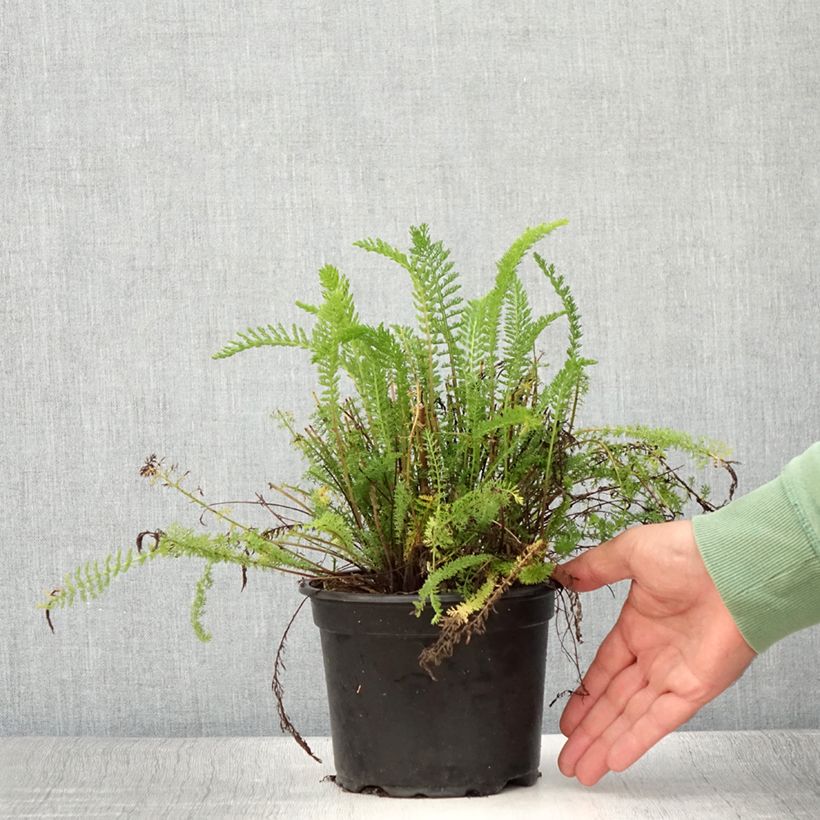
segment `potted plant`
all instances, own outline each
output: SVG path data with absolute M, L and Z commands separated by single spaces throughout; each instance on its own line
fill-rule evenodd
M 296 304 L 312 318 L 312 329 L 271 323 L 242 332 L 213 357 L 223 359 L 252 348 L 285 346 L 306 350 L 318 371 L 319 390 L 310 422 L 301 430 L 287 411 L 276 412 L 307 465 L 302 484 L 270 484 L 278 502 L 258 494 L 254 502 L 271 515 L 271 527 L 252 526 L 186 484 L 187 474 L 151 455 L 140 470 L 144 478 L 181 492 L 217 525 L 201 532 L 178 524 L 138 534 L 135 547 L 82 565 L 40 603 L 50 624 L 52 610 L 97 596 L 128 568 L 159 558 L 193 557 L 205 563 L 192 603 L 192 623 L 200 640 L 211 638 L 201 619 L 214 563 L 239 565 L 245 585 L 247 569 L 271 569 L 297 576 L 321 633 L 337 782 L 349 791 L 377 787 L 392 795 L 494 794 L 510 782 L 532 784 L 538 776 L 547 630 L 560 587 L 549 579 L 558 560 L 634 524 L 675 518 L 690 500 L 711 511 L 708 486 L 700 486 L 672 462 L 679 454 L 734 471 L 717 445 L 671 430 L 632 426 L 582 427 L 575 422 L 593 360 L 581 356 L 580 314 L 563 276 L 534 251 L 532 257 L 557 298 L 555 312 L 534 316 L 517 269 L 534 245 L 567 220 L 527 228 L 499 260 L 494 284 L 485 295 L 465 302 L 449 253 L 424 224 L 410 229 L 410 248 L 404 252 L 377 238 L 354 243 L 399 265 L 411 286 L 419 327 L 360 321 L 347 278 L 330 264 L 320 269 L 321 302 Z M 560 321 L 568 329 L 568 344 L 561 365 L 550 370 L 536 346 L 542 333 Z M 278 651 L 274 683 L 282 726 L 310 751 L 283 711 L 279 675 L 284 635 Z M 564 606 L 569 621 L 578 616 L 577 599 Z

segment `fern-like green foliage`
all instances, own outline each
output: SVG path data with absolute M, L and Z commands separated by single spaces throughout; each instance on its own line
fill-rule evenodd
M 438 592 L 440 588 L 445 582 L 458 578 L 468 571 L 494 564 L 496 559 L 492 555 L 479 553 L 462 555 L 449 561 L 434 571 L 430 573 L 419 591 L 418 598 L 415 604 L 417 612 L 421 612 L 428 601 L 434 610 L 433 623 L 437 622 L 444 615 Z
M 229 341 L 219 352 L 215 354 L 213 358 L 227 358 L 245 350 L 257 347 L 270 346 L 298 347 L 310 350 L 310 342 L 303 329 L 294 324 L 291 332 L 281 325 L 270 325 L 251 328 L 237 334 L 237 339 Z
M 176 525 L 156 533 L 151 549 L 121 552 L 78 568 L 40 605 L 49 610 L 96 597 L 131 566 L 159 557 L 193 557 L 205 563 L 195 590 L 190 619 L 199 638 L 210 639 L 202 620 L 214 563 L 231 563 L 243 569 L 270 569 L 323 580 L 326 587 L 349 586 L 383 592 L 418 592 L 418 613 L 430 604 L 435 622 L 445 613 L 439 596 L 449 590 L 463 597 L 450 614 L 465 620 L 483 607 L 506 582 L 545 583 L 559 558 L 608 538 L 631 524 L 665 520 L 679 515 L 690 500 L 710 510 L 709 488 L 682 474 L 676 460 L 682 457 L 698 469 L 708 462 L 732 470 L 720 445 L 675 431 L 638 426 L 578 427 L 575 420 L 589 385 L 588 369 L 596 362 L 582 355 L 581 316 L 565 276 L 532 249 L 565 223 L 565 219 L 525 229 L 498 261 L 493 286 L 482 296 L 465 301 L 451 254 L 425 224 L 410 227 L 408 248 L 400 249 L 380 238 L 365 238 L 353 244 L 382 257 L 397 270 L 383 274 L 386 286 L 411 288 L 417 326 L 363 323 L 357 312 L 350 281 L 331 264 L 319 269 L 321 299 L 317 305 L 298 302 L 312 326 L 257 325 L 239 333 L 214 355 L 217 360 L 262 347 L 288 347 L 306 351 L 317 372 L 316 407 L 304 427 L 284 410 L 276 414 L 306 464 L 300 485 L 272 485 L 280 502 L 258 498 L 260 507 L 274 515 L 267 530 L 241 523 L 225 505 L 207 503 L 175 470 L 152 456 L 140 471 L 147 478 L 182 493 L 217 525 L 216 531 L 196 531 Z M 518 272 L 530 252 L 555 303 L 549 312 L 536 316 Z M 551 349 L 564 354 L 548 368 L 537 345 L 548 331 Z
M 201 641 L 206 642 L 210 641 L 212 637 L 211 633 L 203 626 L 202 619 L 204 614 L 205 608 L 206 593 L 213 585 L 212 573 L 213 561 L 206 561 L 204 568 L 203 573 L 196 585 L 194 598 L 191 609 L 191 622 L 196 635 Z
M 48 599 L 40 607 L 48 609 L 57 609 L 73 605 L 76 601 L 89 602 L 102 594 L 116 577 L 126 572 L 134 566 L 141 565 L 158 554 L 154 551 L 139 553 L 130 548 L 124 552 L 120 549 L 114 554 L 108 555 L 103 563 L 98 560 L 91 560 L 76 568 L 74 572 L 65 575 L 61 586 L 53 590 Z

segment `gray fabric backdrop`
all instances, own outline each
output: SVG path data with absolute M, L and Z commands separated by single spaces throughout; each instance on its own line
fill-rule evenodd
M 33 604 L 78 562 L 132 543 L 135 532 L 196 517 L 180 497 L 146 485 L 136 474 L 144 457 L 154 451 L 186 467 L 212 498 L 250 497 L 269 480 L 295 479 L 301 469 L 269 415 L 276 406 L 306 417 L 314 374 L 299 352 L 257 351 L 223 363 L 208 358 L 235 331 L 253 323 L 300 318 L 292 300 L 317 296 L 315 271 L 332 261 L 351 275 L 364 317 L 410 321 L 411 302 L 396 270 L 350 245 L 370 234 L 403 244 L 408 226 L 425 220 L 451 246 L 471 296 L 490 283 L 496 259 L 526 225 L 564 216 L 571 222 L 541 248 L 572 283 L 585 320 L 587 353 L 599 359 L 585 420 L 667 425 L 724 439 L 742 462 L 741 493 L 771 478 L 818 435 L 818 114 L 820 7 L 816 2 L 466 3 L 79 2 L 2 4 L 2 42 L 2 390 L 0 728 L 4 733 L 261 734 L 277 732 L 269 679 L 275 641 L 299 598 L 290 579 L 254 575 L 241 595 L 239 571 L 217 570 L 208 615 L 212 644 L 195 641 L 187 611 L 199 567 L 181 562 L 156 563 L 133 573 L 97 603 L 56 615 L 54 636 Z M 695 717 L 689 728 L 820 727 L 820 629 L 792 635 L 759 658 L 741 682 Z M 293 629 L 286 682 L 293 719 L 307 734 L 328 732 L 317 636 L 306 612 Z M 586 662 L 615 618 L 622 590 L 588 595 Z M 549 695 L 573 683 L 571 670 L 551 646 Z M 548 297 L 529 262 L 525 275 L 539 307 Z M 557 707 L 546 714 L 545 730 L 557 730 Z

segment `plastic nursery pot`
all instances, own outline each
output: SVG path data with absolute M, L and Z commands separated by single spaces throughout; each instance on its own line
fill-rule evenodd
M 434 640 L 440 628 L 430 623 L 432 611 L 427 607 L 418 619 L 414 613 L 415 594 L 386 595 L 322 590 L 316 581 L 300 583 L 300 591 L 310 597 L 314 621 L 320 629 L 337 784 L 354 793 L 373 786 L 396 797 L 485 795 L 497 793 L 509 783 L 533 785 L 538 777 L 548 623 L 554 612 L 554 588 L 547 584 L 514 588 L 504 594 L 487 620 L 485 632 L 457 645 L 452 656 L 434 670 L 434 681 L 418 665 L 419 652 Z M 461 600 L 455 593 L 440 596 L 444 606 Z

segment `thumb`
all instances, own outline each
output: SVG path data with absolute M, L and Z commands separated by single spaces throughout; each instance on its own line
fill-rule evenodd
M 636 533 L 639 528 L 632 528 L 621 533 L 614 538 L 588 550 L 576 558 L 558 565 L 553 572 L 553 578 L 566 587 L 577 592 L 590 591 L 615 582 L 633 577 L 631 559 L 637 542 Z

